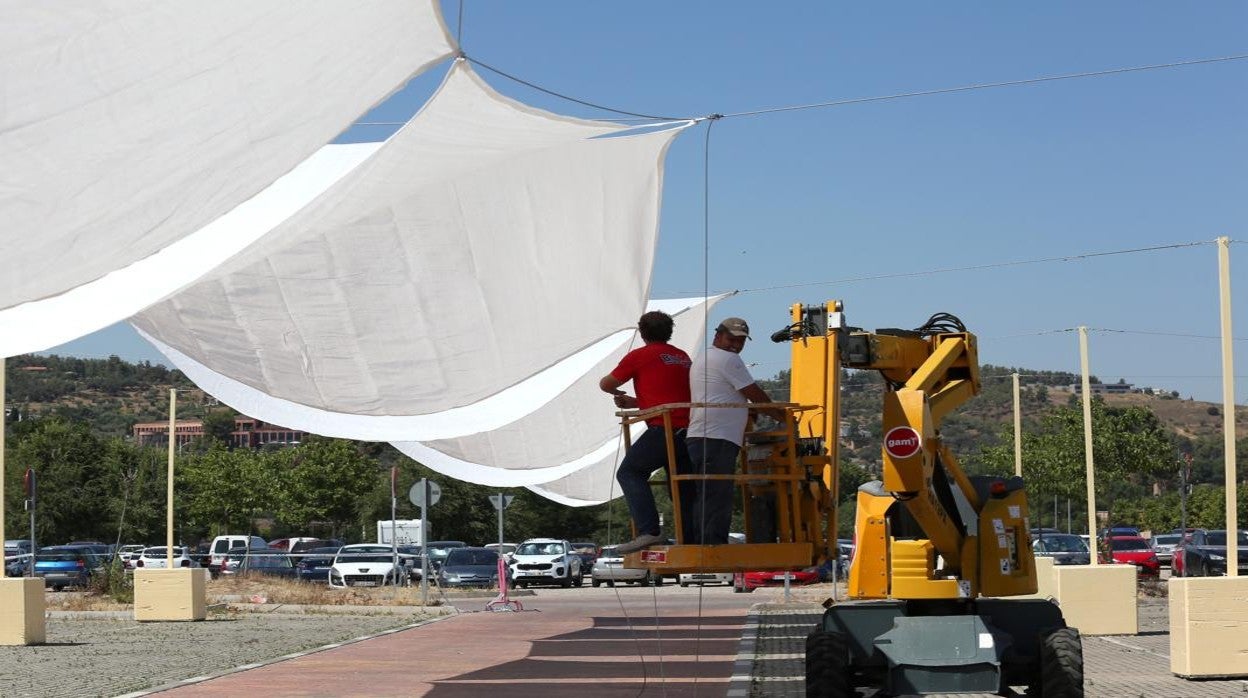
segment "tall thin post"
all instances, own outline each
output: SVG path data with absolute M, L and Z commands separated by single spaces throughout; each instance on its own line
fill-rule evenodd
M 1180 494 L 1181 510 L 1181 535 L 1185 538 L 1187 527 L 1187 498 L 1189 483 L 1191 462 L 1192 458 L 1191 454 L 1187 453 L 1182 461 L 1180 461 L 1180 476 L 1181 490 Z
M 397 466 L 392 466 L 390 475 L 391 487 L 391 518 L 390 522 L 392 555 L 392 565 L 396 572 L 393 579 L 393 586 L 398 587 L 399 581 L 397 571 L 399 567 L 397 545 L 397 486 L 398 470 Z
M 5 403 L 6 388 L 5 384 L 6 372 L 6 361 L 5 357 L 0 357 L 0 545 L 6 539 L 4 526 L 5 522 L 5 433 L 7 429 L 7 419 Z M 7 566 L 0 562 L 0 579 L 5 578 Z M 32 556 L 30 565 L 33 570 L 33 556 L 34 552 L 32 543 Z
M 1067 509 L 1067 522 L 1066 533 L 1070 534 L 1072 531 L 1071 501 L 1069 497 L 1066 499 Z
M 1229 260 L 1229 237 L 1218 237 L 1220 297 L 1224 434 L 1225 486 L 1227 545 L 1227 577 L 1238 577 L 1237 471 L 1236 464 L 1234 381 Z
M 421 592 L 422 606 L 428 606 L 428 577 L 430 573 L 427 528 L 428 530 L 427 514 L 429 507 L 429 488 L 427 478 L 421 478 L 420 485 L 423 496 L 421 510 L 421 563 L 422 567 L 421 582 Z
M 1013 383 L 1014 437 L 1015 475 L 1021 477 L 1022 473 L 1021 425 L 1020 387 L 1019 374 L 1016 372 L 1012 374 Z
M 166 569 L 170 570 L 174 569 L 173 556 L 174 526 L 174 469 L 176 446 L 176 389 L 171 388 L 169 392 L 170 405 L 169 412 L 169 426 L 167 476 L 167 523 L 166 540 L 167 560 Z
M 499 501 L 498 510 L 498 534 L 499 552 L 500 558 L 504 553 L 503 549 L 504 543 L 504 522 L 505 494 L 501 490 L 498 494 Z
M 1053 528 L 1056 530 L 1058 527 L 1058 504 L 1059 498 L 1057 494 L 1054 494 L 1053 501 Z
M 1090 550 L 1090 564 L 1094 566 L 1098 564 L 1096 532 L 1096 512 L 1092 428 L 1091 397 L 1087 334 L 1087 326 L 1079 326 L 1079 334 L 1082 380 L 1082 396 L 1085 451 L 1085 463 L 1088 511 L 1088 525 Z

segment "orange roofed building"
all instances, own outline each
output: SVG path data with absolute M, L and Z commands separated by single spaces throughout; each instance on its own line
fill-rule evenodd
M 234 431 L 231 432 L 231 448 L 258 448 L 267 444 L 297 445 L 307 438 L 308 432 L 290 429 L 267 423 L 253 418 L 240 416 L 235 418 Z M 168 421 L 135 424 L 132 431 L 136 443 L 140 446 L 167 446 L 169 426 Z M 175 427 L 176 446 L 180 448 L 190 442 L 205 435 L 202 420 L 177 420 Z

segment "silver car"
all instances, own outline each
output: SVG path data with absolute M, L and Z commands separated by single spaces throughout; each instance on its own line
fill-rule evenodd
M 1161 564 L 1167 566 L 1172 565 L 1173 557 L 1175 549 L 1182 538 L 1182 534 L 1164 534 L 1154 535 L 1152 539 L 1152 544 L 1156 554 Z
M 608 546 L 603 548 L 592 569 L 592 583 L 595 588 L 605 583 L 608 586 L 614 586 L 616 582 L 648 585 L 652 583 L 656 586 L 662 586 L 662 577 L 656 577 L 652 578 L 648 570 L 625 568 L 623 564 L 623 556 L 618 553 L 615 546 Z

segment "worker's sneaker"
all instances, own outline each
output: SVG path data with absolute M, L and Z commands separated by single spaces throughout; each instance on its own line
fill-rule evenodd
M 666 539 L 658 535 L 650 534 L 641 534 L 636 538 L 626 543 L 617 546 L 616 551 L 620 554 L 627 554 L 635 552 L 647 547 L 665 542 Z

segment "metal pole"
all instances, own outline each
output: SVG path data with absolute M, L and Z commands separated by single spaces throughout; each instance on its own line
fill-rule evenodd
M 1090 564 L 1094 566 L 1098 564 L 1096 533 L 1096 510 L 1092 430 L 1091 396 L 1087 339 L 1087 326 L 1079 326 L 1079 334 L 1082 380 L 1082 395 L 1084 430 L 1086 484 L 1088 508 L 1088 524 L 1090 552 Z
M 1059 495 L 1055 494 L 1053 500 L 1053 528 L 1056 530 L 1058 527 L 1058 496 Z
M 428 591 L 429 559 L 427 533 L 427 513 L 429 509 L 429 490 L 427 478 L 421 478 L 420 485 L 423 496 L 421 510 L 421 563 L 422 567 L 421 582 L 421 592 L 422 606 L 428 606 Z
M 396 488 L 398 471 L 397 466 L 392 466 L 391 473 L 391 526 L 392 552 L 392 563 L 393 567 L 396 571 L 393 581 L 393 585 L 397 588 L 399 585 L 397 570 L 399 569 L 397 545 L 397 501 Z
M 500 491 L 498 494 L 499 499 L 498 514 L 498 534 L 499 551 L 500 558 L 503 554 L 504 536 L 504 521 L 503 514 L 505 505 L 504 493 Z
M 1066 533 L 1069 534 L 1072 532 L 1071 514 L 1071 502 L 1069 496 L 1066 500 L 1067 506 L 1067 527 Z
M 166 569 L 170 570 L 174 569 L 173 559 L 174 519 L 174 467 L 176 448 L 176 389 L 171 388 L 169 392 L 170 405 L 169 412 L 169 428 L 167 474 L 167 523 L 166 538 L 167 560 Z
M 1238 577 L 1237 482 L 1235 428 L 1235 414 L 1230 275 L 1229 266 L 1229 237 L 1218 237 L 1222 360 L 1224 437 L 1226 524 L 1227 534 L 1227 577 Z
M 1013 384 L 1014 436 L 1015 475 L 1021 477 L 1022 473 L 1021 425 L 1020 389 L 1019 380 L 1019 374 L 1016 372 L 1012 374 Z
M 30 556 L 27 561 L 26 576 L 34 577 L 34 556 L 38 546 L 36 541 L 35 526 L 38 487 L 37 482 L 37 476 L 33 468 L 29 470 L 30 478 L 30 513 L 29 517 L 30 525 L 30 537 L 31 547 Z
M 5 433 L 7 429 L 7 415 L 5 409 L 5 393 L 6 361 L 5 357 L 0 357 L 0 546 L 6 538 L 4 526 L 5 522 L 5 465 L 4 461 L 5 449 Z M 7 565 L 2 562 L 4 556 L 0 555 L 0 579 L 5 578 Z M 33 558 L 34 551 L 32 539 L 32 550 L 31 569 L 34 565 Z
M 1188 481 L 1190 474 L 1191 453 L 1187 453 L 1183 462 L 1181 460 L 1181 469 L 1180 473 L 1181 489 L 1180 497 L 1181 505 L 1181 536 L 1180 541 L 1186 535 L 1187 523 L 1187 511 L 1186 507 L 1188 488 Z

